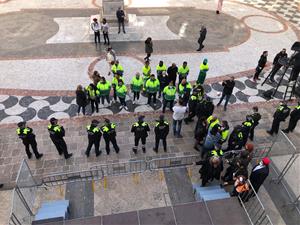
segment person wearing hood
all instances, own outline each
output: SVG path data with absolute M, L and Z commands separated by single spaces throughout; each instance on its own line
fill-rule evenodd
M 145 122 L 144 121 L 144 116 L 142 115 L 138 117 L 138 122 L 136 122 L 132 125 L 131 132 L 135 134 L 134 135 L 135 139 L 134 140 L 135 144 L 133 148 L 133 152 L 137 155 L 138 145 L 141 138 L 142 146 L 142 150 L 144 154 L 146 151 L 146 146 L 145 148 L 146 142 L 146 138 L 148 137 L 148 133 L 150 130 L 149 125 Z
M 208 60 L 206 59 L 204 59 L 200 66 L 200 69 L 197 81 L 196 83 L 198 84 L 202 84 L 200 85 L 204 84 L 205 79 L 207 74 L 207 72 L 209 69 Z

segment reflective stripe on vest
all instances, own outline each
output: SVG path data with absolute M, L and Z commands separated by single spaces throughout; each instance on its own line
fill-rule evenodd
M 212 152 L 211 150 L 211 155 L 216 156 L 222 156 L 223 155 L 223 151 L 222 150 L 218 150 L 217 152 L 217 150 L 213 150 Z

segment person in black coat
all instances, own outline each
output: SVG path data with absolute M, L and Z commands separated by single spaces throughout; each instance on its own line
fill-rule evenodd
M 97 158 L 101 153 L 100 149 L 99 151 L 100 146 L 100 142 L 101 140 L 102 134 L 100 130 L 101 129 L 97 127 L 99 123 L 100 122 L 96 120 L 92 120 L 91 125 L 89 125 L 87 126 L 88 140 L 88 145 L 87 149 L 85 153 L 87 157 L 89 157 L 91 149 L 93 145 L 95 146 L 95 150 L 96 156 Z
M 229 137 L 228 142 L 228 146 L 226 151 L 233 150 L 238 150 L 242 149 L 243 145 L 243 127 L 240 125 L 236 125 L 238 126 L 235 126 Z
M 176 86 L 176 77 L 177 79 L 178 68 L 175 63 L 171 63 L 173 64 L 169 67 L 168 66 L 167 72 L 169 81 L 168 82 L 169 84 L 172 80 L 174 86 Z
M 280 123 L 280 122 L 285 121 L 285 119 L 289 116 L 290 110 L 290 109 L 285 102 L 281 102 L 279 106 L 276 110 L 273 116 L 273 120 L 271 130 L 268 130 L 267 133 L 271 135 L 273 135 L 273 133 L 277 134 L 279 129 Z
M 196 162 L 196 165 L 202 165 L 201 169 L 199 171 L 200 175 L 201 173 L 202 184 L 203 188 L 209 181 L 211 181 L 215 180 L 213 179 L 220 180 L 221 173 L 223 170 L 223 164 L 221 159 L 217 156 L 212 156 L 212 157 Z
M 198 40 L 199 48 L 198 47 L 197 51 L 201 51 L 204 47 L 203 43 L 206 37 L 207 31 L 206 27 L 204 26 L 202 26 L 200 32 L 200 36 Z
M 118 21 L 118 33 L 120 33 L 120 29 L 122 25 L 123 33 L 127 33 L 125 31 L 124 23 L 125 19 L 125 13 L 121 8 L 120 6 L 116 12 L 116 16 Z
M 197 116 L 198 118 L 205 117 L 206 119 L 211 115 L 213 114 L 214 110 L 214 105 L 210 98 L 206 96 L 205 98 L 204 98 L 198 103 L 197 108 Z
M 258 80 L 260 80 L 259 75 L 264 68 L 267 62 L 268 51 L 264 51 L 260 58 L 258 62 L 258 64 L 255 70 L 256 71 L 254 75 L 253 80 L 255 83 Z
M 263 183 L 269 174 L 269 167 L 270 159 L 266 157 L 264 158 L 263 158 L 261 162 L 260 162 L 255 166 L 253 168 L 250 175 L 250 181 L 252 185 L 255 192 L 257 193 L 260 187 Z
M 275 82 L 274 77 L 275 75 L 279 70 L 282 66 L 279 62 L 282 58 L 287 58 L 288 56 L 286 52 L 286 51 L 285 47 L 283 50 L 278 53 L 275 57 L 273 61 L 273 66 L 272 70 L 270 74 L 270 78 L 269 78 L 271 82 Z
M 143 59 L 146 61 L 150 60 L 151 55 L 153 52 L 153 45 L 152 38 L 150 37 L 148 37 L 145 42 L 145 53 L 147 54 L 145 58 Z
M 188 104 L 189 107 L 188 108 L 189 114 L 188 112 L 188 117 L 184 119 L 185 123 L 187 124 L 192 121 L 193 121 L 193 119 L 197 112 L 197 106 L 199 101 L 198 92 L 194 90 L 193 91 L 193 92 L 189 99 Z
M 135 144 L 133 148 L 133 151 L 136 155 L 137 153 L 137 151 L 140 138 L 141 139 L 142 145 L 142 150 L 144 154 L 146 151 L 146 146 L 145 148 L 146 140 L 147 136 L 148 138 L 148 133 L 150 130 L 149 125 L 145 122 L 144 121 L 144 115 L 143 117 L 142 115 L 138 117 L 138 122 L 136 122 L 132 125 L 131 132 L 134 133 L 135 140 Z
M 219 107 L 222 102 L 225 97 L 224 111 L 226 111 L 228 102 L 232 94 L 233 90 L 235 86 L 235 84 L 234 77 L 232 77 L 228 80 L 226 80 L 222 82 L 222 86 L 224 87 L 222 93 L 222 95 L 218 104 L 217 103 L 217 107 L 218 105 Z
M 194 148 L 196 151 L 200 151 L 200 148 L 199 150 L 198 145 L 202 145 L 205 138 L 207 134 L 207 121 L 205 117 L 202 117 L 198 119 L 195 129 L 194 133 L 194 137 L 196 141 L 195 140 Z
M 249 137 L 250 140 L 253 141 L 254 135 L 254 130 L 257 125 L 258 125 L 261 118 L 261 114 L 259 113 L 258 112 L 258 108 L 259 107 L 255 106 L 253 108 L 253 114 L 249 115 L 252 119 L 253 120 L 253 124 L 250 130 Z
M 85 114 L 85 108 L 87 104 L 87 97 L 85 92 L 84 91 L 82 86 L 80 85 L 77 86 L 76 95 L 76 101 L 78 108 L 77 112 L 79 116 L 80 112 L 80 109 L 82 109 L 82 112 L 84 116 Z
M 289 127 L 283 130 L 282 131 L 286 133 L 293 132 L 293 131 L 295 128 L 299 119 L 300 119 L 300 102 L 298 102 L 298 104 L 294 110 L 290 113 L 290 118 L 288 126 Z
M 155 147 L 152 149 L 157 153 L 158 153 L 158 149 L 160 140 L 164 141 L 163 142 L 163 146 L 164 150 L 165 153 L 167 150 L 167 143 L 166 139 L 168 135 L 169 131 L 169 123 L 164 119 L 164 115 L 160 115 L 159 119 L 155 125 L 154 131 L 155 133 Z

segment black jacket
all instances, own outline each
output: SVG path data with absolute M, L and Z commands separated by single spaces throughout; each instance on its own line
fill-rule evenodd
M 268 166 L 264 166 L 263 168 L 255 170 L 258 165 L 257 165 L 253 167 L 250 177 L 250 181 L 255 191 L 257 192 L 262 184 L 269 174 L 269 168 Z
M 198 44 L 199 43 L 205 39 L 206 37 L 207 31 L 206 27 L 204 30 L 203 28 L 200 32 L 200 36 L 198 40 Z
M 278 107 L 273 116 L 274 119 L 281 121 L 283 121 L 289 116 L 290 112 L 290 108 L 287 106 L 282 106 L 284 107 L 283 110 L 279 110 L 279 109 Z
M 125 17 L 125 14 L 123 10 L 117 10 L 116 12 L 116 16 L 119 22 L 123 22 Z
M 299 120 L 300 118 L 300 109 L 295 108 L 290 114 L 290 119 L 293 120 Z
M 223 82 L 222 85 L 223 87 L 224 85 L 223 92 L 226 96 L 227 95 L 231 95 L 233 91 L 235 85 L 235 81 L 227 80 Z
M 254 125 L 254 127 L 258 125 L 261 118 L 261 115 L 258 113 L 254 113 L 251 115 L 250 116 L 254 122 L 253 127 Z
M 155 126 L 154 130 L 155 134 L 156 137 L 162 139 L 166 138 L 169 132 L 169 123 L 166 121 L 158 121 Z
M 133 132 L 135 136 L 135 137 L 139 137 L 144 138 L 148 136 L 148 132 L 150 131 L 149 125 L 145 122 L 137 122 L 132 125 L 131 132 Z
M 87 97 L 85 92 L 83 91 L 76 91 L 76 101 L 77 105 L 82 106 L 86 106 L 87 102 Z
M 87 127 L 88 139 L 91 141 L 100 141 L 102 136 L 102 134 L 99 128 L 95 131 L 94 132 L 94 128 L 96 128 L 96 126 L 90 125 L 90 127 Z
M 279 62 L 280 59 L 283 58 L 287 57 L 287 53 L 285 53 L 279 52 L 275 57 L 273 61 L 273 65 L 280 65 Z
M 50 137 L 52 140 L 63 139 L 63 138 L 65 135 L 65 131 L 63 126 L 57 125 L 52 125 L 48 127 L 48 132 L 49 130 Z M 59 127 L 59 130 L 56 130 L 53 128 L 58 127 Z
M 259 67 L 263 67 L 264 68 L 267 62 L 267 57 L 263 55 L 261 55 L 260 60 L 259 58 L 258 65 Z
M 197 106 L 197 117 L 199 118 L 203 117 L 207 118 L 211 115 L 213 114 L 214 110 L 214 106 L 212 102 L 211 101 L 207 101 L 206 100 L 199 102 Z
M 178 69 L 177 65 L 176 67 L 170 67 L 172 66 L 168 67 L 167 72 L 169 80 L 169 82 L 173 80 L 176 80 Z

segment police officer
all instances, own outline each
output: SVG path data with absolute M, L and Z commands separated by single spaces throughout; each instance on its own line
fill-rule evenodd
M 197 117 L 199 118 L 203 117 L 207 118 L 211 115 L 213 114 L 214 110 L 214 105 L 210 98 L 206 96 L 207 97 L 205 97 L 199 101 L 199 102 L 197 106 Z
M 279 106 L 276 110 L 273 116 L 273 120 L 271 130 L 268 130 L 267 133 L 271 135 L 273 135 L 273 133 L 277 134 L 279 129 L 280 123 L 281 121 L 285 121 L 285 119 L 289 116 L 290 110 L 290 109 L 285 102 L 281 102 Z
M 238 150 L 242 149 L 243 145 L 243 137 L 242 126 L 240 125 L 236 125 L 238 126 L 235 126 L 229 137 L 227 151 L 232 150 Z
M 131 132 L 134 133 L 135 139 L 134 138 L 135 144 L 134 148 L 133 146 L 133 151 L 136 155 L 137 153 L 137 152 L 139 141 L 141 138 L 142 146 L 142 150 L 144 154 L 146 151 L 146 146 L 145 148 L 146 140 L 147 136 L 148 138 L 148 133 L 150 130 L 149 125 L 145 122 L 144 121 L 144 115 L 143 117 L 142 115 L 138 117 L 138 122 L 137 122 L 132 125 Z
M 148 100 L 147 104 L 150 105 L 151 101 L 152 96 L 153 98 L 153 103 L 155 108 L 156 106 L 156 98 L 157 92 L 158 92 L 160 87 L 160 83 L 159 83 L 158 79 L 156 79 L 154 74 L 153 74 L 149 77 L 151 78 L 147 80 L 146 85 L 146 89 L 148 96 Z
M 102 130 L 104 140 L 105 140 L 107 156 L 108 155 L 110 154 L 110 142 L 111 142 L 117 154 L 119 153 L 119 148 L 117 144 L 116 137 L 116 132 L 115 130 L 116 126 L 113 122 L 112 124 L 109 119 L 105 118 L 105 123 L 101 128 L 101 132 Z
M 242 125 L 243 140 L 243 144 L 241 145 L 245 146 L 245 144 L 246 144 L 248 140 L 249 134 L 253 126 L 254 122 L 251 116 L 247 115 L 246 117 L 246 121 L 243 122 Z
M 67 148 L 66 142 L 64 141 L 65 131 L 63 127 L 63 126 L 58 125 L 58 121 L 56 118 L 52 117 L 50 120 L 50 124 L 48 126 L 48 130 L 52 141 L 56 147 L 57 151 L 58 151 L 59 155 L 64 154 L 65 159 L 67 159 L 71 157 L 72 155 L 72 153 L 69 154 Z
M 152 149 L 157 153 L 158 153 L 158 149 L 160 140 L 164 141 L 163 142 L 164 153 L 165 152 L 167 152 L 167 143 L 166 139 L 168 135 L 169 131 L 169 123 L 164 119 L 164 115 L 160 115 L 159 120 L 156 122 L 154 130 L 155 134 L 155 147 Z
M 190 97 L 188 104 L 189 107 L 188 108 L 189 114 L 188 112 L 188 117 L 184 119 L 185 123 L 187 124 L 192 121 L 193 121 L 193 117 L 196 115 L 197 105 L 199 101 L 198 94 L 199 93 L 194 90 L 191 96 Z
M 88 138 L 88 145 L 87 149 L 85 153 L 87 157 L 89 157 L 91 149 L 93 145 L 95 146 L 95 150 L 96 156 L 97 158 L 101 153 L 100 149 L 99 151 L 100 143 L 100 142 L 102 134 L 99 128 L 97 127 L 99 123 L 100 122 L 96 120 L 92 120 L 91 125 L 89 125 L 85 128 L 87 128 Z
M 215 149 L 209 152 L 208 157 L 217 156 L 218 157 L 222 157 L 224 154 L 223 150 L 220 148 L 215 148 Z
M 254 130 L 257 125 L 258 125 L 261 118 L 260 112 L 259 114 L 258 112 L 258 108 L 259 107 L 255 106 L 253 108 L 253 114 L 250 115 L 251 119 L 252 117 L 253 123 L 253 124 L 250 130 L 249 137 L 250 140 L 253 141 L 254 135 Z
M 30 151 L 30 145 L 32 149 L 34 154 L 35 154 L 36 159 L 40 159 L 43 155 L 38 152 L 36 138 L 35 140 L 35 135 L 33 132 L 32 128 L 26 126 L 26 122 L 20 122 L 16 125 L 18 125 L 16 132 L 20 139 L 22 139 L 23 143 L 25 146 L 25 150 L 27 155 L 30 160 L 32 156 L 32 154 Z
M 300 118 L 300 102 L 298 102 L 298 104 L 292 112 L 291 111 L 289 123 L 288 126 L 288 128 L 283 130 L 282 131 L 286 133 L 293 132 L 294 128 L 296 127 L 297 123 Z
M 187 63 L 188 62 L 184 61 L 182 67 L 181 65 L 178 69 L 179 79 L 179 85 L 183 79 L 187 79 L 187 77 L 189 73 L 189 66 L 188 68 Z
M 164 88 L 163 93 L 164 100 L 163 103 L 163 108 L 162 112 L 165 113 L 165 109 L 166 109 L 168 103 L 169 103 L 169 107 L 172 112 L 173 110 L 173 106 L 176 95 L 176 87 L 174 86 L 172 81 L 171 81 L 168 86 Z
M 229 134 L 229 126 L 227 121 L 225 120 L 223 120 L 221 124 L 220 130 L 221 138 L 221 142 L 222 144 L 226 142 L 228 140 Z

